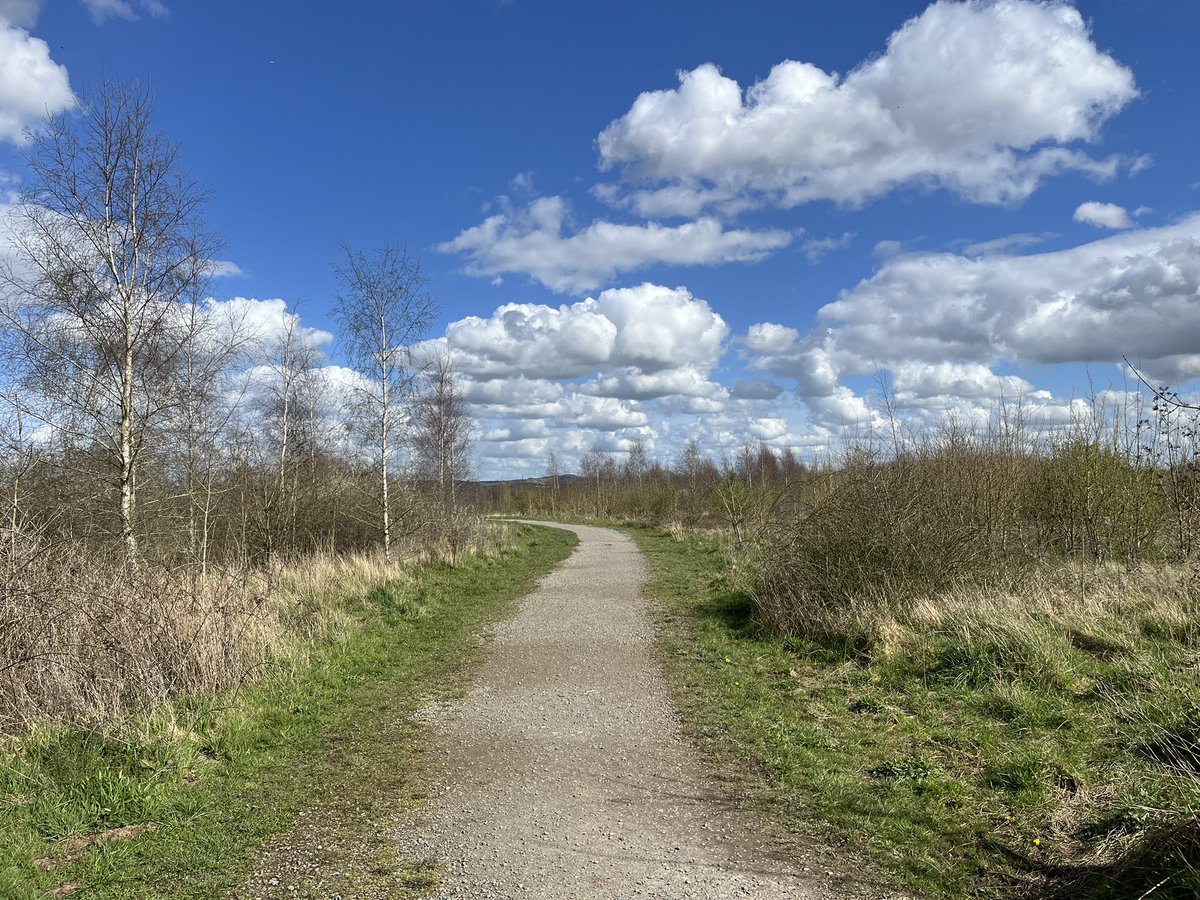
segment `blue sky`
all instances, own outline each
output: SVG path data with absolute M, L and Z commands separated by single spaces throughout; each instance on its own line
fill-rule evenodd
M 1200 376 L 1200 243 L 1196 47 L 1200 4 L 1165 0 L 791 3 L 480 2 L 328 5 L 308 2 L 192 3 L 170 0 L 0 0 L 0 191 L 16 191 L 22 174 L 20 129 L 106 77 L 144 77 L 155 89 L 160 126 L 182 143 L 187 170 L 212 193 L 208 218 L 240 273 L 213 284 L 217 302 L 250 301 L 264 323 L 297 312 L 336 365 L 336 345 L 326 340 L 339 240 L 364 248 L 402 241 L 423 259 L 442 310 L 429 346 L 451 351 L 481 422 L 478 469 L 486 477 L 540 472 L 550 447 L 570 461 L 594 443 L 618 452 L 639 436 L 666 459 L 690 436 L 719 453 L 751 439 L 817 456 L 879 420 L 876 372 L 887 372 L 902 416 L 917 428 L 949 416 L 985 418 L 999 396 L 1022 396 L 1048 426 L 1065 421 L 1088 386 L 1124 388 L 1123 353 L 1161 380 L 1181 385 Z

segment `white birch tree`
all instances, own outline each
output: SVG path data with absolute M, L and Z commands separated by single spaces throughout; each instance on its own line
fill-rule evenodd
M 334 267 L 340 287 L 334 314 L 339 326 L 339 340 L 344 354 L 365 381 L 356 391 L 356 408 L 370 447 L 384 556 L 391 559 L 394 526 L 391 481 L 404 422 L 404 408 L 410 394 L 414 376 L 410 347 L 426 333 L 436 313 L 436 303 L 428 290 L 428 281 L 420 264 L 403 246 L 388 245 L 370 256 L 343 243 L 344 260 Z
M 137 491 L 139 464 L 154 425 L 179 399 L 179 368 L 189 337 L 189 317 L 182 311 L 193 303 L 197 287 L 209 272 L 217 242 L 203 227 L 201 214 L 206 195 L 182 172 L 178 144 L 152 126 L 153 102 L 150 93 L 135 82 L 106 82 L 74 112 L 51 117 L 31 141 L 25 160 L 30 174 L 15 208 L 11 258 L 0 269 L 5 296 L 0 308 L 6 326 L 18 334 L 24 382 L 45 400 L 38 408 L 44 421 L 99 457 L 113 471 L 114 503 L 121 543 L 130 560 L 138 558 Z

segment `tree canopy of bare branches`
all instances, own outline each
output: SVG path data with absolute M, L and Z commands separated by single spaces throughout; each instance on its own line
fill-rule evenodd
M 334 314 L 339 326 L 339 338 L 345 356 L 364 379 L 355 392 L 358 417 L 373 458 L 383 548 L 390 559 L 393 529 L 391 479 L 403 418 L 402 408 L 410 393 L 414 376 L 410 347 L 430 328 L 437 306 L 420 263 L 404 246 L 388 245 L 370 256 L 343 243 L 344 260 L 334 267 L 340 287 Z
M 449 357 L 443 354 L 435 357 L 422 370 L 420 387 L 413 410 L 413 455 L 419 477 L 437 485 L 444 516 L 448 519 L 455 513 L 457 498 L 457 485 L 470 476 L 470 455 L 474 440 L 475 427 Z
M 112 470 L 120 539 L 131 559 L 137 557 L 137 472 L 151 426 L 180 400 L 187 347 L 198 320 L 190 312 L 219 242 L 203 228 L 202 213 L 206 196 L 181 170 L 179 145 L 154 128 L 152 95 L 135 81 L 105 83 L 81 104 L 81 112 L 52 116 L 30 142 L 26 161 L 30 175 L 16 207 L 12 257 L 0 271 L 4 290 L 3 322 L 18 336 L 20 384 L 43 400 L 34 410 L 43 421 L 104 461 Z

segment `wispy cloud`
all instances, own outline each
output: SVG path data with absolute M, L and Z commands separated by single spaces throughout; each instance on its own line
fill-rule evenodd
M 137 20 L 143 12 L 155 18 L 163 18 L 169 14 L 169 10 L 161 0 L 112 0 L 81 0 L 82 5 L 88 10 L 94 22 L 98 25 L 103 24 L 111 19 Z

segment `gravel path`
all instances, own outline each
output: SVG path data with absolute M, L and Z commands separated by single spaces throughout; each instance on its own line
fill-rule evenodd
M 704 771 L 694 750 L 683 737 L 664 682 L 652 657 L 652 630 L 639 591 L 646 564 L 629 538 L 611 530 L 570 525 L 581 539 L 575 554 L 524 600 L 518 615 L 496 628 L 492 650 L 472 691 L 460 705 L 428 707 L 423 715 L 435 725 L 431 798 L 414 821 L 394 835 L 403 856 L 440 860 L 445 870 L 436 898 L 787 898 L 877 896 L 838 878 L 816 857 L 807 865 L 789 861 L 748 812 L 738 807 Z

